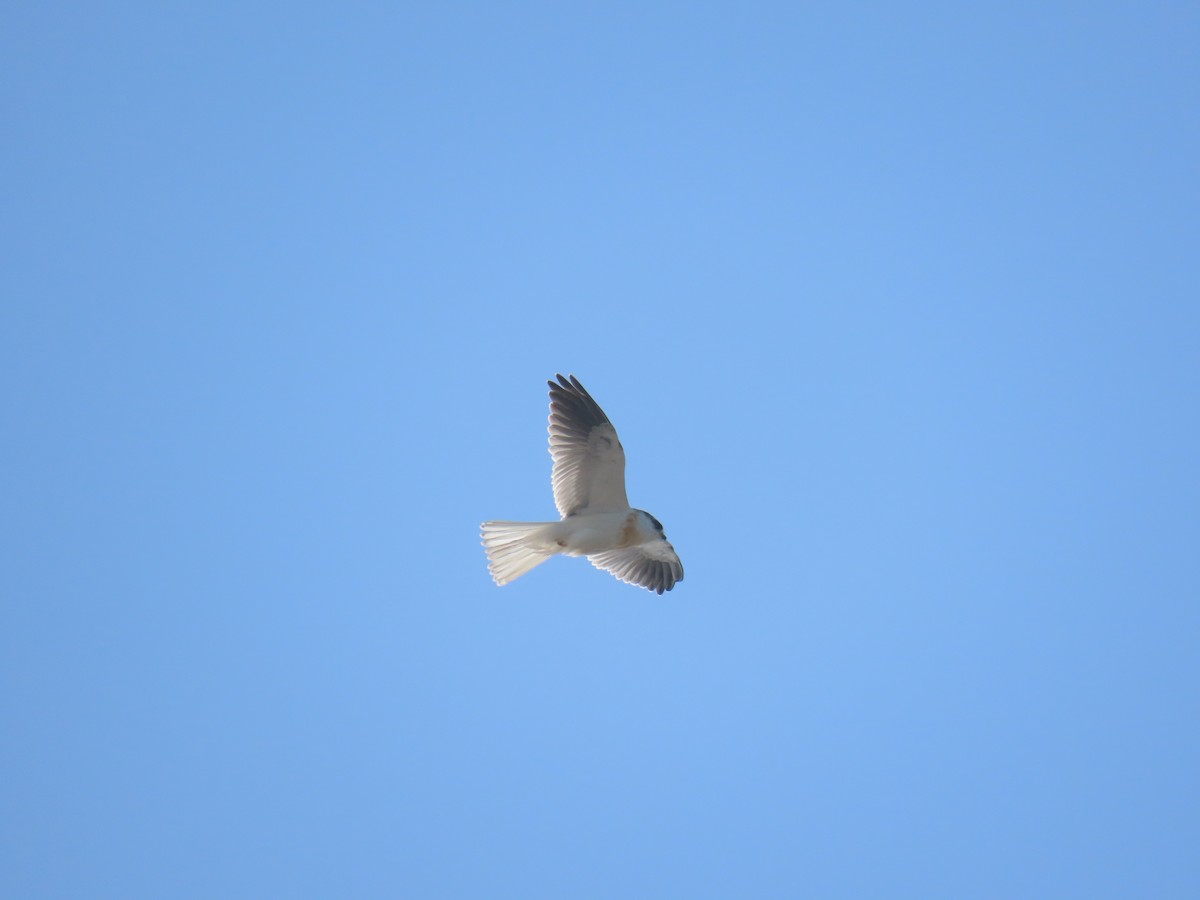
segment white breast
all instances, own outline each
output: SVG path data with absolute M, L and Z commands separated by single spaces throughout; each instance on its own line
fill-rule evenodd
M 629 546 L 639 540 L 636 511 L 629 509 L 611 512 L 583 513 L 571 516 L 558 523 L 556 530 L 556 539 L 564 554 L 575 556 L 586 555 Z

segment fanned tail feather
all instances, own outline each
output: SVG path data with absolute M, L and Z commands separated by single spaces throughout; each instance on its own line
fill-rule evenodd
M 481 527 L 481 536 L 489 561 L 489 570 L 496 584 L 504 586 L 558 553 L 558 548 L 548 537 L 545 531 L 557 523 L 532 523 L 501 521 L 484 522 Z

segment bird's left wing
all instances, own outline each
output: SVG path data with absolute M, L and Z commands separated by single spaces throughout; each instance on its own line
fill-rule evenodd
M 557 382 L 550 381 L 549 449 L 553 459 L 552 483 L 556 507 L 564 518 L 582 510 L 603 511 L 627 509 L 629 505 L 625 488 L 625 455 L 615 429 L 604 412 L 573 375 L 568 379 L 559 373 Z
M 661 594 L 672 589 L 676 582 L 683 580 L 684 572 L 682 564 L 672 545 L 664 539 L 620 549 L 593 554 L 587 557 L 595 567 L 608 571 L 623 582 L 643 587 Z

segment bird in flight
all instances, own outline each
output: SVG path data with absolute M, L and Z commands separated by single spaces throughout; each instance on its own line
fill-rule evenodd
M 492 520 L 481 525 L 481 536 L 489 561 L 489 571 L 497 585 L 506 585 L 556 554 L 587 557 L 595 567 L 611 572 L 617 579 L 663 594 L 684 578 L 682 563 L 663 532 L 662 524 L 647 512 L 629 507 L 625 485 L 625 453 L 612 423 L 575 376 L 557 375 L 557 382 L 550 380 L 549 450 L 553 460 L 552 483 L 555 503 L 562 521 L 533 523 Z

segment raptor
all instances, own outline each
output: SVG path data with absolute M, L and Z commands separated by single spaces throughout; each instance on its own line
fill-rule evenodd
M 663 594 L 685 577 L 682 564 L 655 516 L 630 506 L 625 489 L 625 452 L 608 417 L 575 376 L 558 374 L 550 386 L 549 449 L 553 460 L 552 481 L 554 500 L 562 520 L 555 522 L 484 521 L 480 532 L 494 582 L 506 585 L 554 555 L 585 556 L 596 567 L 607 571 L 622 581 Z

